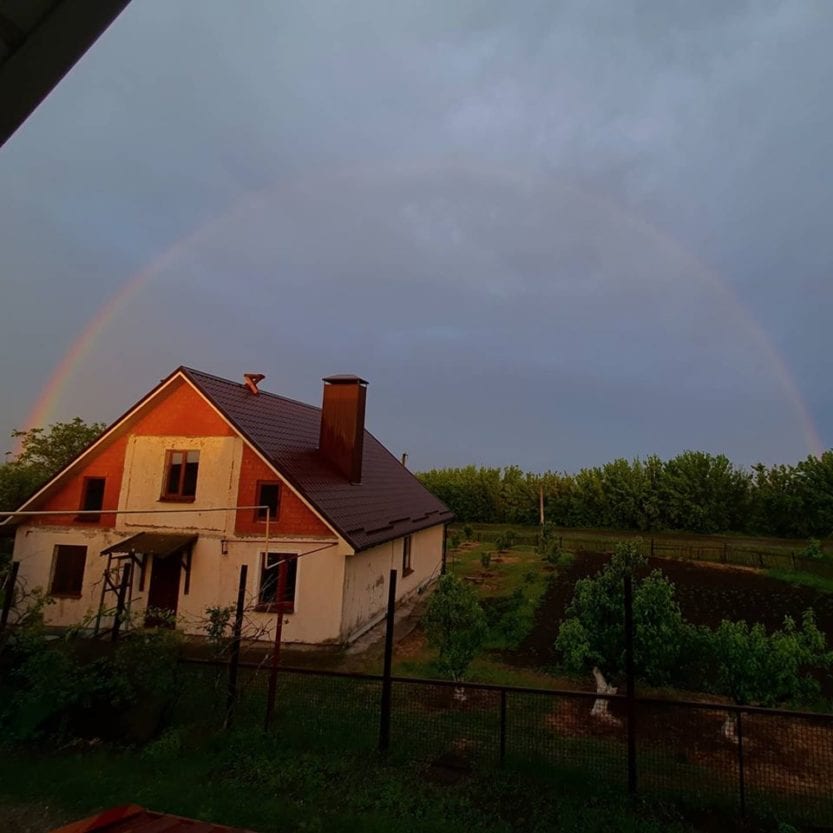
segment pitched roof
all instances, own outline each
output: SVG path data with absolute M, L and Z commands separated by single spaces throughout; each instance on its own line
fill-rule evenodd
M 433 495 L 369 432 L 365 430 L 361 484 L 352 484 L 318 453 L 321 409 L 262 390 L 255 397 L 241 384 L 183 366 L 180 371 L 228 420 L 315 508 L 330 525 L 356 550 L 362 550 L 453 519 L 451 511 Z

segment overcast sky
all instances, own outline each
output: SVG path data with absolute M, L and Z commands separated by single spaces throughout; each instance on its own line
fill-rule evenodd
M 369 379 L 367 426 L 397 454 L 406 449 L 415 468 L 473 463 L 573 470 L 620 456 L 671 455 L 689 447 L 727 454 L 739 463 L 797 461 L 820 444 L 833 447 L 833 5 L 826 0 L 794 2 L 623 2 L 440 2 L 135 0 L 0 152 L 0 392 L 0 432 L 24 425 L 54 370 L 106 303 L 140 274 L 131 295 L 106 319 L 88 355 L 75 367 L 48 417 L 111 421 L 180 363 L 236 379 L 246 370 L 268 374 L 262 387 L 318 404 L 322 375 L 351 371 Z

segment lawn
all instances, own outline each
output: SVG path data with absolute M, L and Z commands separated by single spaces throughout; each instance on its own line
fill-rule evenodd
M 594 784 L 590 795 L 585 778 L 565 781 L 566 789 L 553 789 L 541 771 L 518 771 L 449 773 L 438 767 L 386 758 L 365 752 L 310 750 L 279 734 L 265 736 L 258 730 L 241 730 L 229 734 L 204 737 L 192 745 L 183 746 L 179 736 L 171 732 L 144 749 L 92 748 L 81 746 L 52 754 L 6 750 L 0 757 L 0 829 L 22 833 L 38 833 L 109 806 L 132 803 L 175 814 L 271 833 L 299 831 L 364 831 L 444 831 L 477 830 L 486 833 L 557 830 L 591 833 L 613 829 L 647 833 L 695 831 L 666 806 L 630 805 L 620 790 L 614 795 Z
M 702 534 L 677 531 L 642 531 L 579 527 L 560 527 L 555 532 L 571 540 L 578 540 L 607 542 L 626 539 L 639 538 L 649 542 L 652 537 L 657 544 L 703 546 L 720 546 L 724 544 L 740 549 L 759 550 L 765 552 L 798 552 L 808 544 L 808 540 L 762 536 L 757 536 L 739 533 Z M 502 532 L 511 530 L 526 538 L 536 538 L 541 527 L 506 524 L 471 524 L 477 539 L 491 539 Z M 823 551 L 833 558 L 833 537 L 821 541 Z M 449 533 L 463 535 L 464 524 L 454 524 L 449 529 Z

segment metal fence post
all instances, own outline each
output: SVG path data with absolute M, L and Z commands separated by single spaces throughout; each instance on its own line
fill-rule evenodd
M 276 601 L 277 613 L 275 638 L 271 662 L 270 675 L 268 688 L 264 730 L 269 730 L 275 704 L 282 635 L 283 615 L 283 608 L 286 589 L 288 566 L 288 561 L 284 558 L 278 563 L 278 577 Z
M 628 777 L 628 792 L 632 795 L 637 791 L 636 722 L 635 684 L 634 675 L 634 652 L 633 648 L 634 632 L 632 596 L 633 594 L 631 573 L 627 573 L 624 578 L 625 634 L 625 650 L 627 689 L 626 695 L 627 715 L 627 755 Z
M 396 569 L 390 569 L 389 589 L 387 610 L 382 691 L 380 710 L 380 723 L 379 746 L 380 751 L 384 752 L 389 748 L 392 698 L 392 660 L 397 574 Z
M 248 566 L 244 563 L 240 568 L 239 585 L 234 624 L 233 625 L 231 649 L 229 660 L 229 667 L 226 712 L 224 728 L 228 729 L 232 725 L 237 696 L 237 683 L 241 644 L 243 612 L 244 608 Z
M 745 779 L 743 736 L 742 712 L 739 708 L 736 715 L 736 732 L 738 744 L 738 764 L 739 786 L 740 814 L 742 818 L 746 818 L 746 802 Z
M 111 634 L 111 640 L 114 642 L 118 641 L 119 637 L 128 589 L 132 578 L 132 562 L 126 561 L 122 570 L 122 574 L 117 597 L 117 602 Z
M 507 692 L 505 688 L 501 688 L 500 713 L 500 762 L 501 766 L 504 764 L 506 751 L 507 727 Z
M 2 611 L 0 611 L 0 631 L 5 629 L 14 599 L 14 594 L 20 561 L 13 561 L 10 566 L 10 569 L 5 581 Z

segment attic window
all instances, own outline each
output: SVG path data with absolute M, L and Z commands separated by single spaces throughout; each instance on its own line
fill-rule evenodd
M 105 478 L 101 477 L 85 477 L 83 483 L 83 489 L 80 510 L 84 513 L 103 509 Z M 76 518 L 77 521 L 82 522 L 94 523 L 100 521 L 100 515 L 96 514 L 79 514 Z
M 162 499 L 167 500 L 193 501 L 195 497 L 200 454 L 199 450 L 172 450 L 166 452 L 165 470 Z
M 268 517 L 270 521 L 274 521 L 278 518 L 280 507 L 280 483 L 271 481 L 259 481 L 257 485 L 257 490 L 256 503 L 258 507 L 255 511 L 255 520 L 265 522 L 267 519 L 267 509 L 264 507 L 268 507 Z

